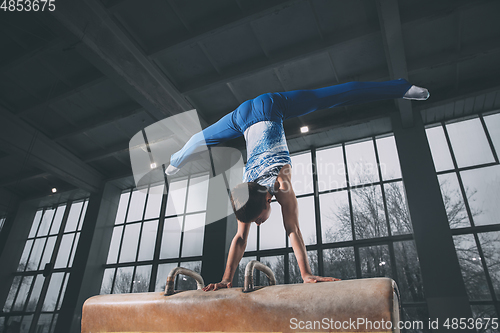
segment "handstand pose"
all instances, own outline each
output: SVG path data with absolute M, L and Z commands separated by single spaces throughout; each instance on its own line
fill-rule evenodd
M 273 195 L 281 206 L 284 226 L 297 260 L 304 283 L 312 283 L 320 281 L 336 281 L 340 279 L 312 275 L 298 221 L 298 205 L 291 183 L 291 162 L 283 128 L 283 120 L 304 115 L 317 110 L 381 100 L 400 98 L 424 100 L 430 97 L 427 89 L 414 86 L 403 79 L 384 82 L 353 82 L 312 90 L 301 90 L 286 92 L 264 94 L 243 103 L 235 110 L 204 130 L 192 136 L 182 149 L 171 156 L 170 164 L 166 170 L 167 175 L 175 174 L 199 148 L 205 145 L 210 146 L 244 135 L 246 142 L 248 160 L 245 169 L 243 183 L 236 186 L 231 193 L 231 201 L 238 223 L 238 228 L 230 247 L 225 272 L 221 282 L 207 285 L 205 291 L 232 287 L 232 279 L 245 250 L 251 222 L 260 225 L 270 217 L 270 205 Z

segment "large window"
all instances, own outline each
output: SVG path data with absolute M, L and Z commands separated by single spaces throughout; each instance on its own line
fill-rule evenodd
M 180 265 L 200 273 L 208 189 L 208 175 L 202 174 L 172 181 L 167 190 L 163 184 L 152 186 L 145 190 L 130 189 L 121 195 L 101 290 L 101 294 L 157 291 L 164 290 L 167 276 L 170 270 Z M 191 280 L 181 276 L 177 281 L 177 289 L 193 289 L 197 285 Z
M 299 205 L 299 221 L 313 273 L 345 279 L 387 276 L 396 280 L 400 289 L 405 315 L 413 319 L 427 320 L 427 312 L 417 255 L 405 195 L 394 137 L 390 134 L 311 150 L 292 156 L 292 181 Z M 271 216 L 265 223 L 258 227 L 252 224 L 245 254 L 238 271 L 238 278 L 233 282 L 242 287 L 245 264 L 250 260 L 257 259 L 269 265 L 275 273 L 278 283 L 298 283 L 302 281 L 296 260 L 284 230 L 279 204 L 273 200 Z M 267 284 L 263 276 L 259 276 L 262 284 Z
M 52 207 L 44 208 L 37 211 L 16 272 L 6 302 L 3 307 L 3 312 L 0 316 L 0 332 L 53 332 L 65 292 L 80 234 L 87 206 L 87 200 Z
M 500 315 L 495 308 L 499 310 L 500 284 L 500 209 L 500 167 L 498 157 L 500 149 L 500 114 L 496 113 L 453 122 L 435 124 L 428 127 L 426 131 L 440 185 L 441 191 L 461 268 L 473 313 L 477 318 L 496 317 Z

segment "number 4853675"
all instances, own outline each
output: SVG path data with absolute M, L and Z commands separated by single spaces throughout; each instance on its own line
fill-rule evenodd
M 24 11 L 28 12 L 31 11 L 44 11 L 46 10 L 53 11 L 56 9 L 55 4 L 55 0 L 3 0 L 2 5 L 1 3 L 0 9 L 4 11 Z

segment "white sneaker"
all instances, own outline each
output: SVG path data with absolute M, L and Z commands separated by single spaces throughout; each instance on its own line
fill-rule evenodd
M 420 87 L 413 85 L 406 93 L 403 97 L 404 99 L 413 100 L 426 100 L 428 99 L 430 95 L 429 91 L 425 88 Z
M 176 174 L 180 169 L 180 168 L 175 167 L 171 165 L 169 165 L 166 170 L 165 172 L 168 176 Z

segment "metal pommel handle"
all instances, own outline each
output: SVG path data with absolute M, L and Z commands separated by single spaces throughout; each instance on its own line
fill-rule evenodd
M 203 288 L 204 286 L 204 281 L 202 277 L 197 273 L 191 270 L 181 267 L 177 267 L 173 269 L 172 269 L 169 274 L 167 278 L 165 293 L 164 295 L 166 296 L 174 294 L 174 285 L 175 279 L 178 274 L 182 274 L 191 277 L 196 280 L 197 284 L 197 289 L 199 290 Z
M 243 292 L 250 292 L 255 290 L 254 283 L 253 275 L 254 269 L 256 269 L 264 273 L 268 277 L 269 281 L 269 285 L 276 285 L 276 280 L 274 274 L 270 268 L 264 264 L 256 260 L 251 260 L 247 265 L 245 271 L 244 287 Z

